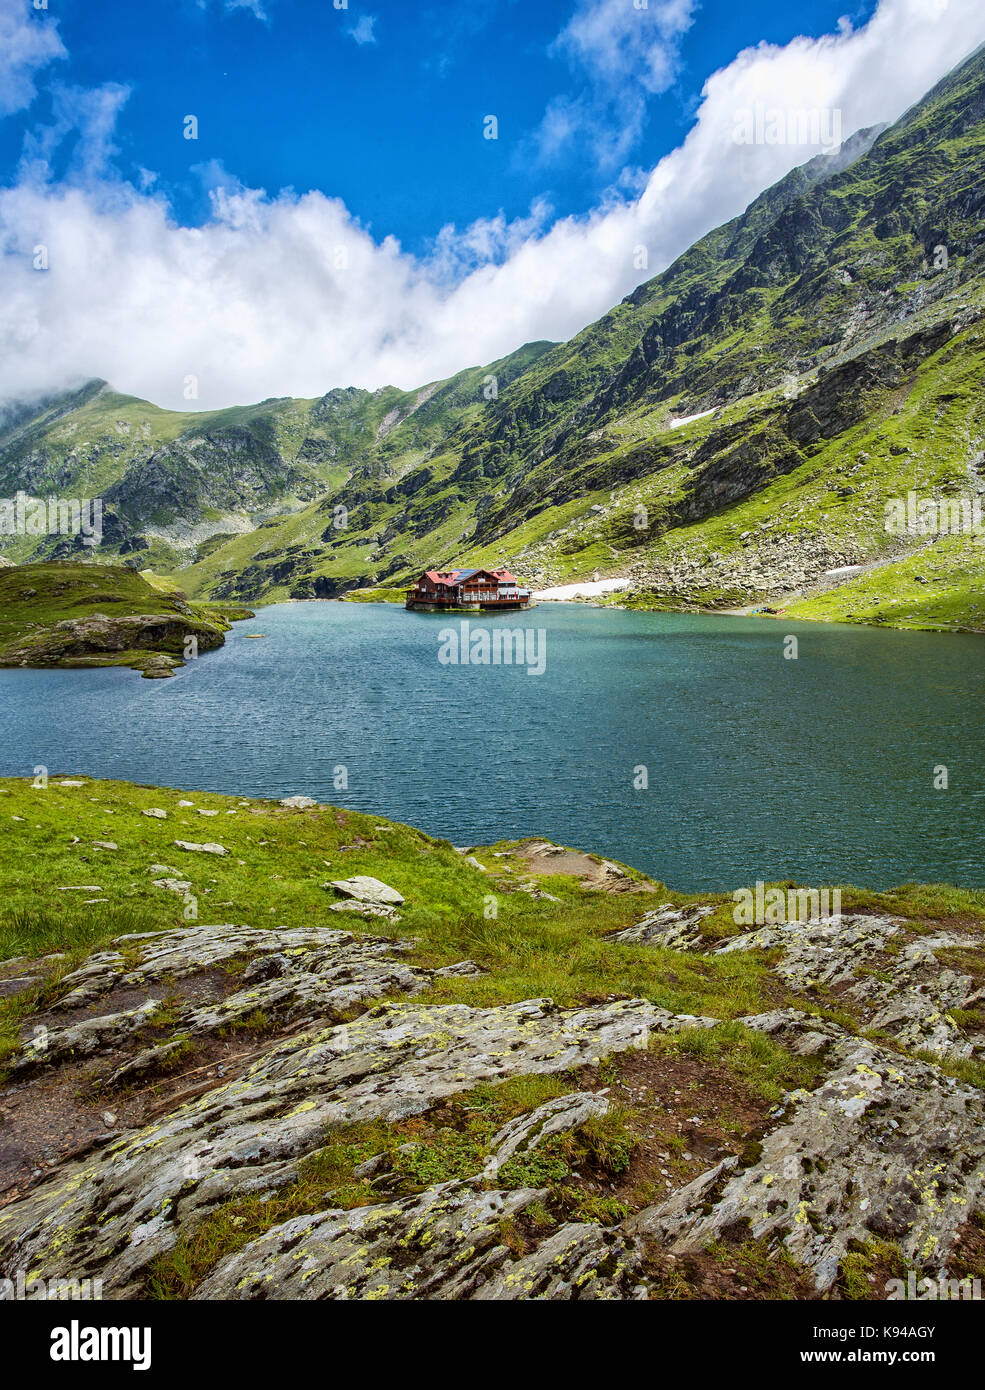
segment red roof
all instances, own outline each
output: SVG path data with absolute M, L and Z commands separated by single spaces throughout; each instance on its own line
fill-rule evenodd
M 425 571 L 423 577 L 435 584 L 444 584 L 456 587 L 467 579 L 473 579 L 479 576 L 484 575 L 494 578 L 501 583 L 517 583 L 515 576 L 506 568 L 492 569 L 457 569 L 444 571 L 432 570 Z

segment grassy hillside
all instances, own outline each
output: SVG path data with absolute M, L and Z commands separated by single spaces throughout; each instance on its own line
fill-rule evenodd
M 0 569 L 0 666 L 129 666 L 158 676 L 184 664 L 181 657 L 190 637 L 194 637 L 201 652 L 221 646 L 233 620 L 253 615 L 248 610 L 229 605 L 189 604 L 178 591 L 150 582 L 126 567 L 91 564 L 38 563 Z
M 902 547 L 883 529 L 883 503 L 915 486 L 942 493 L 982 489 L 982 255 L 975 229 L 982 217 L 981 172 L 983 60 L 978 54 L 890 131 L 864 133 L 834 161 L 820 156 L 769 190 L 740 218 L 711 234 L 573 341 L 543 354 L 474 419 L 464 420 L 426 464 L 349 515 L 349 529 L 322 551 L 314 521 L 349 492 L 272 530 L 272 550 L 310 562 L 307 592 L 327 592 L 356 580 L 390 583 L 429 563 L 508 563 L 543 584 L 593 573 L 632 573 L 639 603 L 652 605 L 781 603 L 825 585 L 824 570 L 893 559 Z M 284 597 L 295 580 L 278 572 L 266 546 L 254 554 L 243 579 L 246 544 L 238 540 L 189 572 L 191 585 L 235 593 L 270 582 L 269 596 Z M 959 620 L 973 626 L 979 571 L 974 555 L 952 578 L 970 593 Z M 944 239 L 948 268 L 935 268 L 933 250 Z
M 794 617 L 824 621 L 853 622 L 904 628 L 985 632 L 985 586 L 982 549 L 979 541 L 960 536 L 943 538 L 906 559 L 878 566 L 829 592 L 792 604 L 787 611 Z
M 174 572 L 228 544 L 225 562 L 244 566 L 257 550 L 286 563 L 287 573 L 296 574 L 292 517 L 312 502 L 347 485 L 348 506 L 355 506 L 358 489 L 373 491 L 384 481 L 420 464 L 458 424 L 480 412 L 488 378 L 504 386 L 552 345 L 535 342 L 500 361 L 409 392 L 386 386 L 375 392 L 342 387 L 313 400 L 273 399 L 254 405 L 207 412 L 164 411 L 142 400 L 119 394 L 100 380 L 31 412 L 20 412 L 0 435 L 0 497 L 22 490 L 33 496 L 103 498 L 104 538 L 100 555 L 138 556 L 142 567 Z M 11 560 L 72 558 L 81 543 L 72 537 L 0 536 L 0 554 Z M 320 543 L 343 538 L 333 526 L 324 539 L 325 522 L 320 513 L 297 533 Z M 343 560 L 340 572 L 359 574 L 362 558 L 347 568 Z

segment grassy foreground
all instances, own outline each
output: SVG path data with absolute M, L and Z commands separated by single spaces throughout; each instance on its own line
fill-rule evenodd
M 49 974 L 52 981 L 74 967 L 84 955 L 123 933 L 187 926 L 191 910 L 181 896 L 152 886 L 165 864 L 190 882 L 196 920 L 263 926 L 341 925 L 327 910 L 326 880 L 363 874 L 379 877 L 403 894 L 402 920 L 385 931 L 417 940 L 416 961 L 438 967 L 469 956 L 490 972 L 475 979 L 441 979 L 430 998 L 482 1006 L 547 995 L 566 1005 L 618 995 L 647 998 L 677 1013 L 709 1014 L 726 1019 L 776 1006 L 776 983 L 760 960 L 747 952 L 709 958 L 606 940 L 657 903 L 720 902 L 722 907 L 702 924 L 709 939 L 735 933 L 730 894 L 680 894 L 629 869 L 631 880 L 652 893 L 587 891 L 576 878 L 557 875 L 543 882 L 554 899 L 532 897 L 518 886 L 529 877 L 507 842 L 474 854 L 489 872 L 475 869 L 448 842 L 383 818 L 322 805 L 300 812 L 272 802 L 51 774 L 46 788 L 23 779 L 0 779 L 0 960 L 60 953 Z M 886 892 L 843 888 L 843 907 L 937 920 L 961 917 L 985 920 L 985 890 L 910 885 Z M 27 994 L 0 1003 L 0 1049 L 12 1047 L 18 1021 L 35 1001 Z M 221 843 L 227 855 L 191 854 L 174 847 L 176 840 Z

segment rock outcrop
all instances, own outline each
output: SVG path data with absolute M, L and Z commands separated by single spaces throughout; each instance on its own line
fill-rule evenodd
M 979 936 L 858 913 L 716 937 L 701 934 L 716 905 L 662 906 L 609 939 L 708 959 L 760 952 L 790 1002 L 730 1022 L 804 1065 L 807 1078 L 744 1124 L 750 1140 L 663 1190 L 628 1210 L 599 1190 L 592 1220 L 570 1214 L 586 1154 L 605 1151 L 604 1125 L 622 1123 L 610 1092 L 614 1061 L 657 1068 L 684 1041 L 683 1057 L 714 1057 L 719 1019 L 671 1012 L 644 998 L 615 998 L 562 1008 L 548 998 L 480 1007 L 415 999 L 444 980 L 473 980 L 482 972 L 470 959 L 437 969 L 414 963 L 415 942 L 329 929 L 198 925 L 122 937 L 63 977 L 43 1010 L 30 1018 L 9 1069 L 16 1088 L 44 1087 L 70 1066 L 98 1064 L 101 1093 L 125 1102 L 129 1086 L 167 1075 L 168 1064 L 190 1043 L 207 1047 L 236 1029 L 249 1029 L 251 1046 L 192 1087 L 168 1093 L 140 1123 L 117 1125 L 116 1104 L 102 1107 L 110 1128 L 0 1208 L 0 1272 L 100 1278 L 107 1298 L 143 1297 L 160 1261 L 235 1203 L 251 1200 L 281 1212 L 251 1239 L 219 1252 L 191 1290 L 196 1299 L 643 1299 L 662 1296 L 665 1261 L 706 1255 L 740 1239 L 786 1256 L 819 1296 L 835 1294 L 845 1257 L 878 1241 L 914 1270 L 937 1276 L 947 1271 L 961 1234 L 985 1204 L 985 1091 L 938 1065 L 944 1055 L 966 1061 L 981 1052 L 981 1039 L 948 1013 L 979 999 L 972 975 L 947 963 L 941 952 L 980 952 Z M 380 1134 L 429 1118 L 457 1155 L 454 1176 L 424 1176 L 409 1193 L 390 1170 L 417 1141 L 380 1152 Z M 461 1098 L 552 1077 L 561 1092 L 518 1101 L 503 1124 L 474 1127 L 488 1100 Z M 339 1188 L 298 1185 L 346 1134 L 352 1136 L 349 1201 L 339 1203 Z M 357 875 L 334 884 L 352 903 L 389 908 L 404 898 L 379 880 Z M 708 1112 L 699 1069 L 674 1071 L 662 1098 Z M 863 1037 L 819 1006 L 826 990 L 855 1011 Z M 36 977 L 22 960 L 6 982 L 16 989 Z M 657 1120 L 650 1160 L 670 1159 Z M 680 1135 L 676 1152 L 691 1163 L 699 1140 Z M 309 1194 L 307 1209 L 276 1207 L 291 1192 Z M 458 1131 L 437 1118 L 462 1104 Z M 690 1135 L 698 1135 L 702 1116 L 684 1110 Z
M 440 1184 L 402 1202 L 299 1218 L 275 1229 L 219 1266 L 197 1291 L 196 1298 L 437 1299 L 507 1300 L 588 1298 L 605 1300 L 646 1297 L 639 1252 L 618 1233 L 585 1223 L 563 1226 L 530 1254 L 518 1257 L 502 1240 L 502 1224 L 547 1194 L 537 1188 L 500 1191 L 466 1181 Z
M 372 1008 L 351 1022 L 276 1041 L 238 1077 L 174 1108 L 159 1121 L 113 1139 L 84 1158 L 65 1165 L 25 1197 L 0 1210 L 0 1267 L 85 1269 L 104 1279 L 108 1296 L 125 1297 L 141 1290 L 150 1262 L 195 1229 L 219 1205 L 237 1196 L 274 1191 L 296 1178 L 299 1160 L 318 1151 L 328 1127 L 380 1118 L 391 1121 L 423 1112 L 443 1098 L 475 1085 L 523 1075 L 557 1074 L 625 1049 L 645 1047 L 653 1033 L 688 1026 L 694 1022 L 639 999 L 564 1011 L 545 999 L 481 1010 L 465 1007 L 390 1003 Z M 175 977 L 255 945 L 260 933 L 222 928 L 211 941 L 208 927 L 149 939 L 147 960 L 129 970 L 119 953 L 102 953 L 68 981 L 64 1008 L 92 1001 L 117 981 L 132 985 L 168 969 Z M 279 969 L 287 951 L 322 951 L 319 973 L 305 972 L 307 988 L 321 992 L 318 1008 L 334 1007 L 400 982 L 402 966 L 381 961 L 380 943 L 354 943 L 348 935 L 313 931 L 288 933 L 258 969 Z M 259 999 L 283 989 L 282 975 L 250 984 Z M 122 1021 L 104 1018 L 103 1032 L 133 1032 L 140 1019 Z M 187 1027 L 210 1027 L 216 1014 L 186 1018 Z M 285 989 L 287 1008 L 300 1001 L 299 984 Z M 56 1061 L 70 1040 L 47 1039 Z M 421 978 L 406 967 L 401 978 L 413 990 Z M 34 1066 L 40 1062 L 36 1049 L 25 1054 Z
M 885 1031 L 910 1050 L 925 1049 L 943 1056 L 962 1058 L 985 1055 L 985 1034 L 959 1027 L 950 1011 L 971 1008 L 985 1000 L 985 992 L 968 973 L 946 966 L 938 952 L 980 950 L 979 936 L 951 930 L 919 934 L 900 920 L 874 915 L 848 914 L 770 925 L 713 943 L 702 938 L 700 924 L 714 907 L 678 909 L 666 904 L 643 917 L 639 923 L 614 935 L 614 939 L 720 956 L 736 952 L 782 951 L 781 959 L 771 968 L 790 990 L 808 996 L 823 988 L 857 1009 L 868 1029 Z
M 674 1252 L 698 1249 L 743 1222 L 752 1238 L 774 1240 L 811 1271 L 819 1290 L 830 1289 L 851 1243 L 878 1239 L 895 1242 L 914 1268 L 943 1269 L 957 1231 L 980 1203 L 985 1189 L 985 1097 L 979 1089 L 959 1083 L 932 1066 L 891 1053 L 849 1036 L 831 1047 L 832 1071 L 815 1091 L 790 1093 L 781 1111 L 781 1122 L 763 1138 L 760 1158 L 743 1168 L 729 1159 L 676 1193 L 669 1201 L 643 1211 L 628 1223 L 628 1229 Z

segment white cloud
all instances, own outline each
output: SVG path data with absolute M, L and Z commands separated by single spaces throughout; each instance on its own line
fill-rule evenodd
M 50 177 L 52 159 L 68 136 L 78 133 L 68 164 L 67 177 L 89 183 L 106 175 L 118 151 L 113 139 L 118 116 L 130 93 L 130 88 L 113 82 L 96 88 L 83 88 L 54 83 L 51 90 L 52 120 L 31 130 L 25 138 L 21 163 L 22 176 L 36 180 Z
M 580 0 L 575 13 L 553 46 L 598 79 L 612 85 L 627 78 L 638 80 L 652 94 L 665 90 L 673 79 L 677 61 L 677 41 L 693 22 L 694 0 L 654 0 L 653 7 L 637 8 L 628 0 Z
M 376 16 L 365 15 L 360 17 L 356 24 L 348 29 L 347 31 L 357 44 L 361 46 L 368 44 L 373 44 L 377 42 L 374 32 Z
M 28 0 L 0 0 L 0 116 L 8 115 L 28 107 L 36 94 L 35 74 L 52 61 L 66 56 L 66 52 L 53 21 L 42 12 L 33 10 Z
M 736 108 L 755 104 L 842 109 L 845 132 L 897 117 L 985 37 L 985 6 L 969 0 L 883 0 L 866 28 L 746 50 L 706 82 L 690 134 L 646 178 L 639 194 L 615 193 L 588 217 L 551 220 L 544 204 L 516 223 L 491 215 L 461 232 L 445 227 L 424 260 L 406 254 L 392 237 L 377 242 L 338 200 L 319 193 L 267 195 L 228 178 L 212 180 L 212 217 L 200 228 L 175 226 L 163 196 L 108 179 L 51 186 L 32 165 L 16 186 L 0 190 L 0 345 L 7 398 L 25 396 L 99 374 L 126 391 L 184 409 L 183 380 L 190 373 L 200 378 L 200 406 L 219 406 L 277 395 L 317 395 L 337 385 L 409 387 L 503 355 L 529 339 L 569 337 L 682 252 L 698 236 L 739 212 L 761 190 L 815 150 L 777 145 L 735 146 L 732 136 Z M 49 246 L 50 270 L 32 270 L 32 250 L 39 242 Z M 649 270 L 634 270 L 633 251 L 647 246 Z
M 631 0 L 579 0 L 572 18 L 551 46 L 553 55 L 566 58 L 575 79 L 583 85 L 580 94 L 552 97 L 533 143 L 536 153 L 543 160 L 551 160 L 577 136 L 586 138 L 597 162 L 604 167 L 614 167 L 624 160 L 642 133 L 648 98 L 670 88 L 677 72 L 680 40 L 693 22 L 694 0 L 655 0 L 643 7 L 635 7 Z
M 436 284 L 453 286 L 479 267 L 504 264 L 530 240 L 543 234 L 549 225 L 553 209 L 546 200 L 539 199 L 532 205 L 529 216 L 508 222 L 502 212 L 493 217 L 478 219 L 460 232 L 453 224 L 445 225 L 434 239 L 427 262 L 429 278 Z

